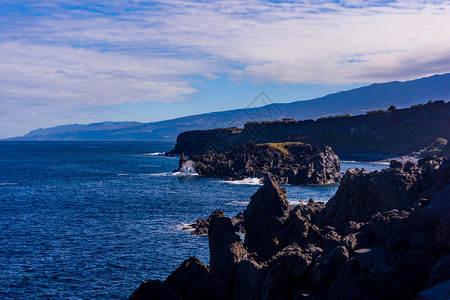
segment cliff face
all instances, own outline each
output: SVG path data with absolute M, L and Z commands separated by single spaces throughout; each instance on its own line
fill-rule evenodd
M 313 201 L 293 207 L 287 202 L 286 191 L 273 180 L 268 180 L 253 196 L 243 215 L 246 234 L 244 243 L 236 233 L 232 220 L 217 212 L 209 217 L 209 227 L 210 266 L 206 266 L 196 258 L 189 258 L 164 281 L 145 280 L 129 299 L 333 299 L 449 299 L 450 272 L 450 160 L 430 157 L 419 160 L 418 166 L 410 162 L 403 164 L 394 161 L 389 169 L 372 173 L 356 170 L 347 172 L 335 196 L 325 205 Z
M 246 123 L 242 131 L 235 128 L 215 130 L 183 132 L 179 135 L 173 153 L 178 154 L 183 153 L 191 155 L 203 153 L 210 150 L 218 152 L 229 151 L 236 145 L 252 141 L 256 143 L 285 142 L 301 142 L 319 146 L 330 145 L 338 155 L 347 154 L 370 153 L 400 155 L 423 149 L 431 144 L 438 138 L 450 139 L 450 102 L 439 101 L 420 106 L 398 110 L 384 111 L 351 117 L 347 116 L 301 121 L 283 121 L 255 123 Z
M 191 156 L 190 159 L 194 164 L 195 169 L 201 176 L 233 179 L 242 179 L 252 177 L 266 178 L 270 177 L 275 179 L 282 184 L 304 185 L 309 184 L 328 184 L 338 182 L 340 178 L 340 166 L 338 158 L 329 146 L 321 148 L 301 143 L 283 143 L 261 144 L 248 143 L 236 146 L 230 151 L 219 153 L 210 151 L 198 156 Z M 182 155 L 180 163 L 186 158 Z

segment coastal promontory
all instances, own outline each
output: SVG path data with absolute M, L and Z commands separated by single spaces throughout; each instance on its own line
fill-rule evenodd
M 187 160 L 182 156 L 179 163 L 192 164 L 194 169 L 199 175 L 208 177 L 225 178 L 229 180 L 237 180 L 254 177 L 261 178 L 266 178 L 271 177 L 281 184 L 304 185 L 337 183 L 340 179 L 340 166 L 339 159 L 329 146 L 318 147 L 307 144 L 295 142 L 285 143 L 274 143 L 256 144 L 251 142 L 244 144 L 238 145 L 230 151 L 220 153 L 209 151 L 201 155 L 193 155 Z

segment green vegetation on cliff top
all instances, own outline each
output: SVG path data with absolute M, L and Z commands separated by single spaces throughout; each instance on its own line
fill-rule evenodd
M 288 155 L 290 154 L 288 150 L 285 147 L 289 145 L 302 145 L 302 144 L 306 145 L 306 144 L 299 142 L 284 142 L 280 143 L 266 143 L 262 145 L 267 145 L 275 149 L 277 149 L 281 151 L 284 155 Z

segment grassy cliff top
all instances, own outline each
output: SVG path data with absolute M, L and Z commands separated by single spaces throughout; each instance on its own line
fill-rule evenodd
M 280 150 L 283 154 L 288 155 L 290 154 L 288 150 L 284 147 L 291 145 L 308 145 L 300 142 L 283 142 L 281 143 L 266 143 L 262 145 L 266 145 L 276 149 Z

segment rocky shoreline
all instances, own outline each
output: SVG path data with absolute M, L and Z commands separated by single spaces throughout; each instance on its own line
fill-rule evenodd
M 180 159 L 180 170 L 183 170 L 187 164 L 191 165 L 199 175 L 209 177 L 224 178 L 228 180 L 239 180 L 252 177 L 265 178 L 272 177 L 280 184 L 303 185 L 328 184 L 339 182 L 340 178 L 340 167 L 339 160 L 337 156 L 329 146 L 318 147 L 302 143 L 296 142 L 294 143 L 275 143 L 259 144 L 249 143 L 236 146 L 233 150 L 220 153 L 209 151 L 201 155 L 193 155 L 186 159 L 183 154 Z
M 312 201 L 294 207 L 288 204 L 285 192 L 274 179 L 268 180 L 253 196 L 243 215 L 242 224 L 246 232 L 244 242 L 236 233 L 236 223 L 219 212 L 212 213 L 204 227 L 208 233 L 210 250 L 210 265 L 206 265 L 194 257 L 187 259 L 165 281 L 151 280 L 144 281 L 129 299 L 450 299 L 450 159 L 426 157 L 416 163 L 392 161 L 389 169 L 369 173 L 358 169 L 347 171 L 336 194 L 325 204 Z

